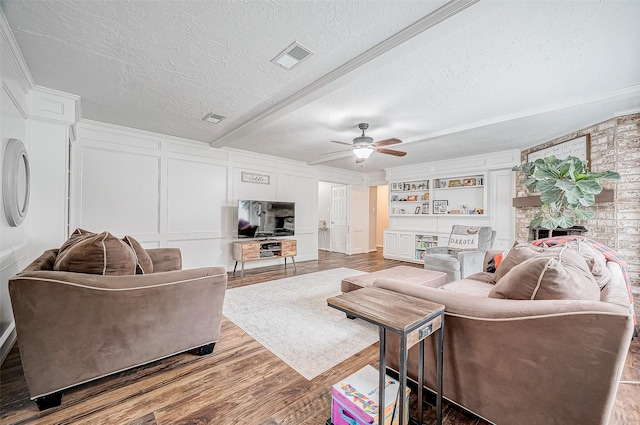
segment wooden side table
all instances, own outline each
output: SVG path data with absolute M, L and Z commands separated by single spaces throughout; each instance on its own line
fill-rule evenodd
M 443 346 L 444 338 L 444 306 L 439 304 L 392 291 L 374 287 L 368 287 L 333 297 L 327 299 L 327 304 L 352 316 L 365 320 L 378 326 L 380 335 L 379 400 L 379 412 L 384 412 L 384 386 L 386 370 L 385 344 L 387 331 L 394 332 L 400 336 L 399 369 L 400 394 L 404 395 L 406 391 L 407 367 L 408 349 L 419 342 L 418 390 L 418 423 L 422 425 L 423 415 L 424 353 L 424 339 L 438 329 L 437 382 L 437 393 L 436 404 L 437 424 L 442 425 Z M 405 424 L 405 397 L 401 396 L 401 405 L 399 411 L 399 424 Z

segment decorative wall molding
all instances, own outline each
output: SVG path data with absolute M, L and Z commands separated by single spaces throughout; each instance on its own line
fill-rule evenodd
M 458 158 L 450 160 L 435 161 L 423 164 L 411 165 L 386 169 L 386 181 L 396 180 L 395 181 L 406 179 L 413 180 L 425 178 L 426 179 L 436 175 L 441 177 L 463 173 L 467 174 L 477 172 L 499 169 L 509 168 L 520 164 L 520 150 L 513 150 Z
M 0 31 L 5 45 L 11 53 L 8 58 L 9 60 L 9 64 L 16 74 L 24 92 L 29 92 L 35 85 L 34 81 L 20 50 L 2 9 L 0 7 Z
M 45 119 L 66 124 L 74 125 L 79 121 L 80 97 L 68 93 L 37 86 L 30 91 L 28 98 L 29 106 L 29 115 L 31 119 Z

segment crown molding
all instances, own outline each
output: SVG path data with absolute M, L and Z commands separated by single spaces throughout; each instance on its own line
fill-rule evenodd
M 35 83 L 19 47 L 5 15 L 0 7 L 0 31 L 2 34 L 3 41 L 7 46 L 10 53 L 9 64 L 14 70 L 18 76 L 22 89 L 27 93 L 35 87 Z

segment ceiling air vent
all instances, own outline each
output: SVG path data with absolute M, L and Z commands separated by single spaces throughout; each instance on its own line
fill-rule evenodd
M 204 121 L 212 123 L 217 124 L 225 118 L 224 116 L 212 113 L 209 113 L 202 118 Z
M 294 42 L 282 52 L 271 61 L 276 64 L 281 66 L 286 69 L 290 69 L 301 62 L 305 59 L 313 54 L 310 50 L 298 43 Z

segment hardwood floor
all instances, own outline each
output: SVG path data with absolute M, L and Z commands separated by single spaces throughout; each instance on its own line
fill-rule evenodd
M 185 353 L 79 386 L 64 392 L 61 406 L 40 413 L 34 402 L 30 401 L 20 361 L 20 354 L 16 343 L 0 369 L 0 424 L 111 424 L 144 425 L 192 424 L 241 425 L 324 425 L 330 414 L 330 387 L 341 378 L 358 370 L 368 363 L 377 367 L 378 347 L 377 343 L 309 382 L 227 319 L 222 323 L 222 336 L 212 355 L 200 357 Z M 380 253 L 349 256 L 320 252 L 320 260 L 297 263 L 297 268 L 277 266 L 246 270 L 243 278 L 230 276 L 228 287 L 232 288 L 302 274 L 339 267 L 347 267 L 367 272 L 408 264 L 382 258 Z M 640 424 L 640 385 L 622 383 L 619 389 L 610 425 Z M 487 422 L 444 402 L 444 423 L 448 425 L 481 425 Z M 623 381 L 640 381 L 640 340 L 632 343 L 622 377 Z M 434 410 L 427 410 L 426 423 L 434 423 Z

